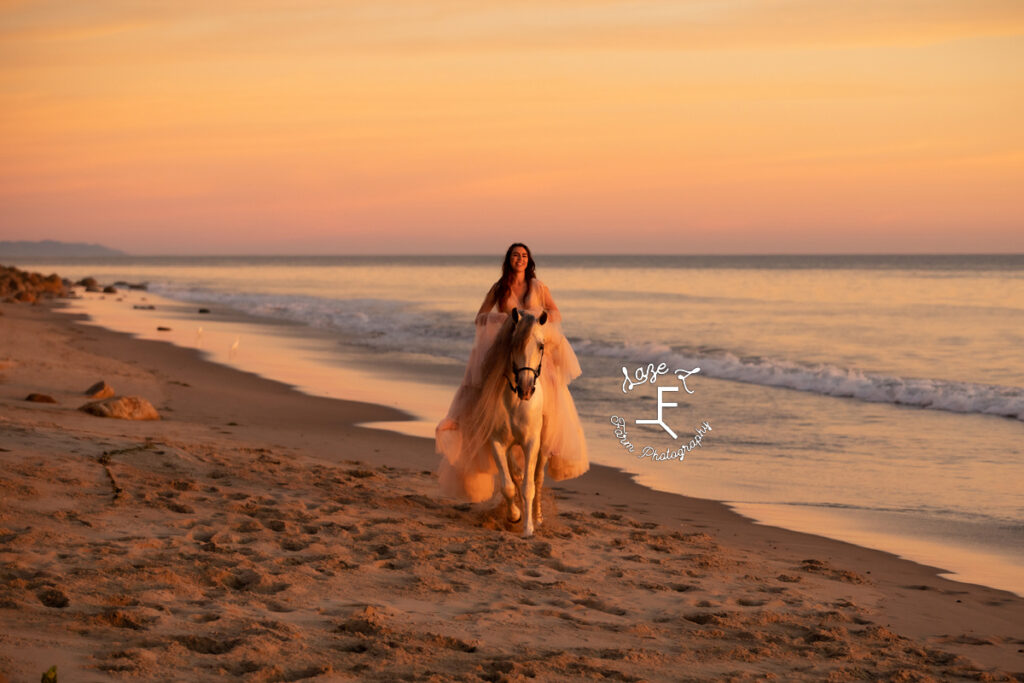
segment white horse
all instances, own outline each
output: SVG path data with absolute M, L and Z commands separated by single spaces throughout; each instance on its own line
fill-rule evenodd
M 530 537 L 542 522 L 541 497 L 546 459 L 542 452 L 543 412 L 544 393 L 540 380 L 544 351 L 544 336 L 541 327 L 547 322 L 547 312 L 542 312 L 539 318 L 515 308 L 511 314 L 514 324 L 511 334 L 511 346 L 504 370 L 504 375 L 508 389 L 504 391 L 498 410 L 505 413 L 491 432 L 490 446 L 502 480 L 501 492 L 508 505 L 508 521 L 514 524 L 523 519 L 523 536 Z M 521 487 L 513 477 L 513 470 L 518 474 L 518 468 L 513 456 L 514 445 L 520 446 L 524 456 Z M 522 503 L 522 513 L 517 503 Z M 522 493 L 517 497 L 517 488 Z

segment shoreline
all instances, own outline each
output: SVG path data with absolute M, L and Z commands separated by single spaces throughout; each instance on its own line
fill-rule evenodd
M 466 533 L 497 533 L 497 543 L 522 553 L 510 560 L 536 561 L 538 557 L 558 573 L 554 560 L 567 567 L 557 546 L 569 536 L 587 539 L 589 526 L 598 525 L 634 557 L 661 560 L 638 564 L 655 567 L 694 549 L 685 539 L 671 539 L 671 534 L 710 537 L 707 546 L 679 561 L 679 572 L 735 574 L 738 567 L 768 564 L 772 570 L 752 573 L 767 599 L 732 597 L 736 584 L 719 589 L 667 590 L 686 598 L 680 620 L 686 629 L 717 624 L 725 634 L 747 632 L 759 621 L 741 621 L 749 613 L 764 621 L 765 604 L 785 612 L 787 600 L 771 598 L 797 587 L 834 611 L 855 610 L 868 632 L 873 624 L 915 641 L 923 648 L 953 653 L 947 660 L 905 662 L 908 667 L 950 666 L 963 676 L 967 658 L 984 670 L 1024 671 L 1020 637 L 1024 601 L 1010 592 L 940 578 L 939 571 L 889 554 L 822 537 L 760 525 L 732 511 L 723 503 L 655 491 L 637 484 L 632 477 L 609 467 L 594 465 L 585 476 L 549 486 L 559 513 L 550 515 L 549 524 L 532 542 L 516 538 L 514 533 L 494 528 L 501 525 L 482 507 L 441 502 L 429 510 L 452 510 L 469 522 Z M 95 358 L 115 359 L 130 380 L 160 394 L 152 402 L 168 419 L 161 423 L 125 423 L 69 414 L 64 396 L 59 408 L 22 403 L 10 392 L 20 381 L 17 366 L 4 371 L 14 380 L 2 385 L 7 427 L 18 425 L 38 431 L 79 432 L 84 439 L 135 439 L 152 433 L 167 441 L 212 441 L 228 448 L 242 443 L 287 450 L 320 467 L 334 467 L 353 457 L 373 469 L 366 482 L 387 476 L 389 467 L 420 472 L 419 496 L 437 500 L 436 481 L 422 475 L 437 470 L 431 440 L 357 426 L 362 422 L 401 420 L 405 414 L 390 407 L 305 394 L 289 386 L 203 359 L 199 352 L 90 325 L 39 306 L 16 309 L 6 305 L 0 326 L 34 325 L 47 330 L 55 347 L 68 346 Z M 792 673 L 808 663 L 806 652 L 792 660 L 752 650 L 732 663 L 747 674 L 772 670 L 765 661 Z M 48 607 L 32 607 L 15 597 L 16 607 L 0 609 L 9 634 L 24 610 L 44 621 Z M 848 656 L 863 665 L 856 653 L 861 640 L 882 637 L 877 633 L 862 634 L 851 626 L 837 641 L 847 640 Z M 675 678 L 670 669 L 659 669 L 653 660 L 642 658 L 632 667 L 657 680 Z M 583 607 L 606 616 L 633 609 L 623 600 L 620 607 Z M 26 663 L 0 659 L 0 669 L 21 676 Z M 49 377 L 47 372 L 35 372 L 39 385 L 64 381 L 65 372 Z M 6 527 L 24 511 L 4 509 L 0 524 Z M 632 538 L 632 534 L 654 534 L 653 528 L 669 533 L 665 538 Z M 642 620 L 653 633 L 669 622 Z M 659 590 L 650 582 L 640 593 L 658 598 Z M 456 594 L 427 587 L 426 598 Z M 840 669 L 847 657 L 833 656 L 825 662 Z M 763 586 L 773 572 L 783 582 L 780 586 Z M 572 587 L 574 572 L 568 571 L 561 581 Z M 554 622 L 572 626 L 574 619 L 561 616 Z M 689 619 L 701 609 L 705 623 Z M 10 554 L 8 539 L 2 547 L 5 562 Z M 646 640 L 659 640 L 658 634 L 637 635 Z M 302 472 L 297 471 L 292 484 L 301 484 Z M 580 598 L 598 605 L 602 597 Z M 344 442 L 346 458 L 335 455 Z M 836 668 L 819 668 L 811 677 Z M 15 451 L 5 444 L 5 458 Z M 435 576 L 420 582 L 443 581 Z
M 120 290 L 116 295 L 89 294 L 67 307 L 90 318 L 87 324 L 127 333 L 141 339 L 169 342 L 184 349 L 198 349 L 205 360 L 281 381 L 308 395 L 352 399 L 396 408 L 412 415 L 416 419 L 363 423 L 369 427 L 433 439 L 433 428 L 443 416 L 438 407 L 448 405 L 452 389 L 461 379 L 462 365 L 431 369 L 414 359 L 389 357 L 386 364 L 374 363 L 374 356 L 364 348 L 340 346 L 331 334 L 290 320 L 270 317 L 204 302 L 181 301 L 146 292 Z M 720 502 L 755 523 L 818 535 L 894 554 L 922 565 L 941 567 L 949 579 L 1007 590 L 1024 597 L 1019 578 L 1019 559 L 1003 549 L 1014 547 L 1012 539 L 1003 539 L 1004 546 L 992 543 L 972 547 L 970 530 L 952 534 L 948 525 L 940 530 L 932 520 L 900 517 L 890 513 L 872 517 L 872 513 L 812 506 L 794 509 L 782 503 L 749 503 L 724 497 L 725 490 L 703 498 Z M 618 468 L 654 490 L 686 496 L 690 493 L 677 486 L 664 485 L 646 469 L 613 462 L 592 444 L 591 459 Z M 197 306 L 210 305 L 213 314 L 197 315 Z M 242 342 L 236 357 L 228 350 L 233 341 L 237 345 L 240 335 Z M 142 303 L 156 304 L 155 310 L 137 310 Z
M 127 334 L 140 340 L 168 343 L 183 349 L 196 351 L 202 360 L 283 383 L 306 395 L 386 405 L 405 414 L 407 419 L 376 423 L 383 428 L 388 425 L 405 435 L 433 436 L 433 427 L 439 419 L 431 420 L 427 414 L 429 409 L 450 399 L 449 382 L 417 383 L 413 396 L 404 390 L 409 382 L 398 369 L 374 366 L 371 371 L 364 368 L 373 357 L 369 350 L 338 343 L 329 333 L 294 321 L 255 314 L 223 306 L 204 308 L 210 313 L 198 314 L 201 304 L 172 299 L 143 291 L 119 291 L 116 295 L 90 294 L 63 306 L 62 314 L 78 318 L 86 325 Z M 395 397 L 402 395 L 401 406 Z M 141 306 L 156 306 L 152 310 Z

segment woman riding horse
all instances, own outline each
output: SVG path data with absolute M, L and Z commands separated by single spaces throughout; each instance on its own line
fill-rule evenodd
M 445 417 L 435 431 L 437 452 L 442 456 L 438 472 L 443 493 L 474 502 L 489 500 L 498 488 L 495 479 L 501 473 L 501 491 L 505 496 L 509 453 L 518 460 L 525 445 L 514 439 L 503 455 L 495 445 L 495 427 L 508 422 L 515 411 L 528 412 L 526 404 L 538 399 L 540 422 L 537 463 L 540 478 L 546 466 L 548 475 L 555 480 L 569 479 L 585 472 L 589 467 L 584 436 L 576 408 L 568 389 L 569 382 L 581 373 L 579 363 L 561 328 L 561 315 L 546 285 L 536 278 L 534 261 L 527 246 L 517 243 L 510 246 L 503 261 L 502 276 L 489 290 L 476 318 L 476 335 L 463 380 Z M 532 365 L 512 366 L 513 338 L 528 315 L 532 322 L 519 341 L 534 339 L 542 347 L 543 359 L 531 373 Z M 533 396 L 520 396 L 516 387 L 523 388 L 520 376 L 533 385 Z M 510 505 L 510 521 L 517 521 L 519 511 Z

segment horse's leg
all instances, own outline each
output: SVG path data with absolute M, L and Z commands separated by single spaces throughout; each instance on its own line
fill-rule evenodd
M 524 521 L 523 536 L 528 537 L 533 535 L 535 527 L 534 502 L 537 498 L 536 473 L 540 448 L 539 433 L 530 436 L 523 445 L 524 457 L 524 466 L 522 490 L 523 495 Z
M 517 452 L 521 452 L 521 448 L 515 441 L 507 447 L 505 457 L 514 487 L 514 499 L 520 506 L 522 499 L 522 471 L 520 465 L 520 460 L 517 456 Z
M 522 513 L 516 503 L 517 493 L 508 465 L 507 454 L 508 449 L 499 439 L 492 439 L 491 444 L 493 457 L 501 474 L 502 484 L 501 492 L 508 506 L 507 519 L 510 523 L 518 523 L 522 517 Z
M 546 465 L 548 460 L 547 456 L 543 453 L 543 449 L 540 449 L 535 475 L 536 485 L 536 491 L 534 501 L 534 522 L 536 527 L 540 527 L 543 523 L 542 506 L 541 502 L 543 493 L 543 489 Z

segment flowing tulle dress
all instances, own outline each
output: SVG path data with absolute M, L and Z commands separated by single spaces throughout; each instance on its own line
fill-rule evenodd
M 539 316 L 543 310 L 545 285 L 534 277 L 523 302 L 513 296 L 502 306 L 498 303 L 488 312 L 477 317 L 475 339 L 463 380 L 453 399 L 447 415 L 438 425 L 435 432 L 436 451 L 441 457 L 439 475 L 442 494 L 478 503 L 490 499 L 497 490 L 497 467 L 486 434 L 473 432 L 473 426 L 481 421 L 474 418 L 474 412 L 500 409 L 501 391 L 509 391 L 503 378 L 499 378 L 501 386 L 486 386 L 482 370 L 486 355 L 515 307 Z M 589 467 L 583 430 L 567 384 L 582 373 L 577 357 L 557 322 L 549 321 L 542 326 L 545 336 L 544 360 L 540 377 L 544 399 L 541 449 L 548 459 L 547 476 L 555 480 L 569 479 L 583 474 Z M 516 447 L 520 460 L 522 450 Z

